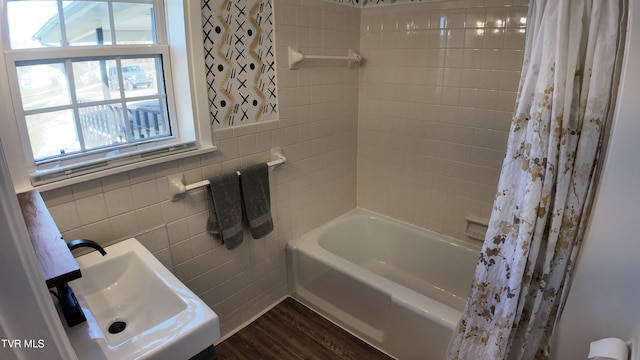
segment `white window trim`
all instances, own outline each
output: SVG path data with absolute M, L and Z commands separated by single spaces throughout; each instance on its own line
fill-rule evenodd
M 11 51 L 4 48 L 8 35 L 4 26 L 0 27 L 0 37 L 5 40 L 0 45 L 3 54 L 0 58 L 0 75 L 0 111 L 3 115 L 0 121 L 1 137 L 16 192 L 24 192 L 35 188 L 44 191 L 66 186 L 122 172 L 210 152 L 218 149 L 213 144 L 211 125 L 209 118 L 205 71 L 200 2 L 176 0 L 165 0 L 164 6 L 167 29 L 167 40 L 172 71 L 172 78 L 167 80 L 167 87 L 171 86 L 174 94 L 175 116 L 180 139 L 169 144 L 159 145 L 150 144 L 140 147 L 134 151 L 105 158 L 102 162 L 103 168 L 95 169 L 90 172 L 78 175 L 74 174 L 61 180 L 36 186 L 31 185 L 31 177 L 33 160 L 28 143 L 20 141 L 20 133 L 10 94 L 9 81 L 5 56 L 14 56 Z M 0 4 L 0 13 L 6 17 L 6 2 L 2 0 Z M 149 157 L 142 157 L 141 153 L 152 153 Z

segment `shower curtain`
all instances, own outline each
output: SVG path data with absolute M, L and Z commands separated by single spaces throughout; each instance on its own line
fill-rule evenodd
M 447 353 L 447 359 L 546 359 L 549 355 L 551 338 L 568 293 L 572 273 L 585 228 L 593 195 L 596 167 L 611 99 L 613 71 L 618 51 L 620 4 L 619 0 L 531 0 L 527 22 L 525 54 L 515 111 L 488 230 L 478 263 L 469 298 L 461 319 L 451 338 Z

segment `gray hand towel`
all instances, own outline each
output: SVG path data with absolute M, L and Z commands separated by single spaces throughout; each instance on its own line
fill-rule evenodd
M 273 230 L 273 223 L 270 210 L 270 199 L 269 178 L 268 165 L 265 163 L 260 163 L 240 170 L 240 180 L 245 213 L 250 229 L 251 236 L 255 239 L 263 238 Z
M 238 246 L 243 240 L 242 217 L 242 211 L 240 189 L 238 177 L 236 171 L 215 176 L 210 179 L 210 197 L 212 205 L 207 228 L 210 233 L 219 236 L 222 241 L 228 249 L 232 249 Z

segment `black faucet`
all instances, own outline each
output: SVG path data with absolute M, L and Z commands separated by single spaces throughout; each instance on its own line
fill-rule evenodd
M 67 243 L 68 248 L 72 251 L 77 248 L 84 247 L 90 247 L 97 250 L 98 251 L 104 256 L 106 255 L 106 251 L 98 244 L 94 241 L 86 239 L 77 239 Z
M 67 283 L 65 283 L 56 287 L 57 291 L 57 295 L 61 310 L 69 327 L 72 327 L 86 321 L 86 318 L 80 305 L 77 300 L 73 291 Z M 67 245 L 70 251 L 80 247 L 90 247 L 95 249 L 105 256 L 106 252 L 101 246 L 92 240 L 82 239 L 78 239 L 67 243 Z

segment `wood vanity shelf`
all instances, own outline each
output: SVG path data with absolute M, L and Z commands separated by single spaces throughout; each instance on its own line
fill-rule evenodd
M 26 225 L 37 258 L 41 268 L 44 279 L 48 288 L 52 288 L 79 278 L 82 276 L 78 265 L 56 225 L 43 200 L 37 189 L 31 191 L 17 194 L 18 199 Z

